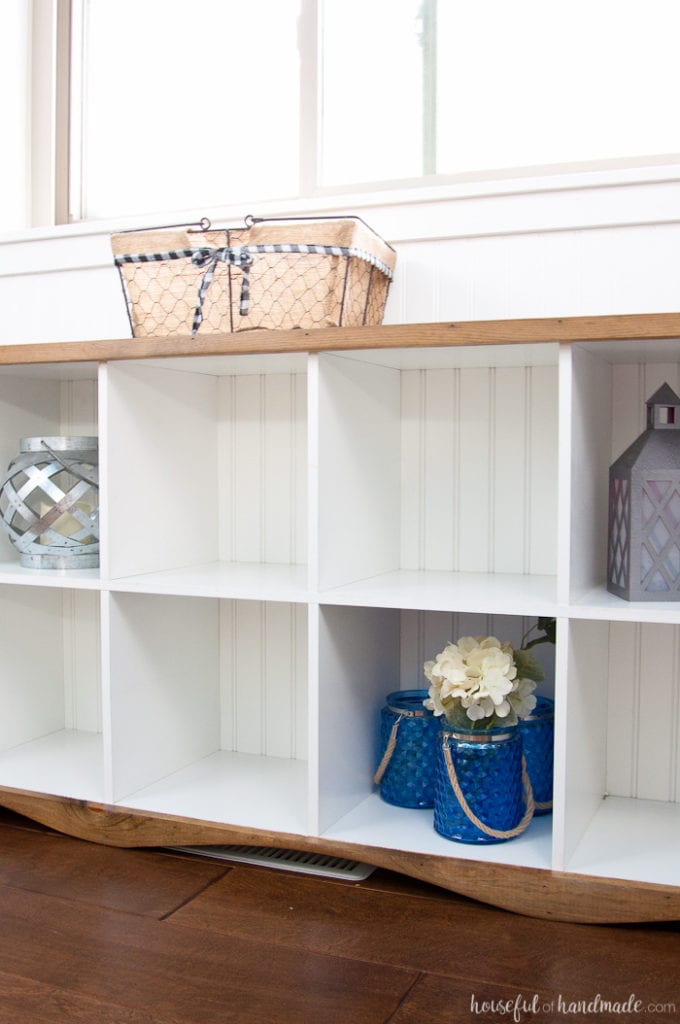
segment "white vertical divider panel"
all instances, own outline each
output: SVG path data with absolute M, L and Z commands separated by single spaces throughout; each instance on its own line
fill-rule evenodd
M 2 713 L 0 717 L 0 750 L 5 750 L 64 728 L 65 713 L 64 704 L 62 604 L 62 595 L 59 589 L 15 586 L 1 586 L 0 591 L 0 688 Z M 45 779 L 45 790 L 49 792 L 49 780 Z
M 557 618 L 556 627 L 556 642 L 554 666 L 555 675 L 554 686 L 554 740 L 552 838 L 552 869 L 560 871 L 564 870 L 567 856 L 566 849 L 566 821 L 567 781 L 569 774 L 567 759 L 570 752 L 567 743 L 568 694 L 567 685 L 569 666 L 569 651 L 570 623 L 566 618 Z M 574 846 L 570 839 L 569 847 L 570 853 Z
M 318 416 L 319 420 L 319 580 L 322 590 L 399 568 L 400 454 L 400 383 L 398 370 L 344 357 L 323 354 L 319 360 Z
M 308 568 L 307 573 L 308 586 L 311 593 L 318 591 L 319 585 L 319 467 L 320 429 L 320 387 L 319 358 L 318 354 L 308 354 L 307 359 L 306 401 L 307 415 L 306 491 L 307 495 L 307 528 L 306 547 Z M 310 618 L 310 658 L 311 656 L 311 639 L 314 629 Z M 318 623 L 318 612 L 315 619 Z
M 224 600 L 220 603 L 220 695 L 221 749 L 275 757 L 305 759 L 307 747 L 307 675 L 306 606 L 286 603 Z
M 572 351 L 571 467 L 571 547 L 570 570 L 572 592 L 584 591 L 604 582 L 606 577 L 608 486 L 608 469 L 610 462 L 612 393 L 610 367 L 602 358 L 575 344 Z
M 111 633 L 112 595 L 107 589 L 100 593 L 100 631 L 102 742 L 104 800 L 109 803 L 114 802 L 113 763 L 112 695 L 112 656 Z M 125 730 L 125 723 L 121 722 L 120 726 Z
M 65 727 L 94 732 L 101 732 L 101 704 L 99 595 L 95 592 L 64 589 L 63 596 L 65 718 Z M 97 380 L 85 380 L 62 381 L 60 387 L 61 434 L 69 436 L 85 436 L 98 435 Z
M 564 699 L 559 701 L 556 710 L 559 734 L 556 738 L 557 778 L 565 777 L 556 788 L 555 800 L 564 799 L 564 840 L 561 852 L 566 866 L 592 818 L 600 806 L 606 792 L 606 740 L 608 623 L 600 621 L 574 620 L 569 625 L 565 688 L 558 679 L 558 693 L 566 689 L 566 708 Z
M 320 696 L 321 680 L 326 678 L 327 664 L 320 661 L 320 609 L 317 601 L 312 601 L 307 608 L 307 649 L 306 654 L 307 698 L 306 702 L 307 712 L 306 719 L 299 721 L 306 733 L 308 830 L 313 835 L 320 835 L 320 784 L 321 776 L 320 753 L 320 732 L 321 728 L 320 707 Z
M 219 688 L 219 636 L 218 601 L 210 599 L 111 593 L 110 626 L 111 709 L 113 777 L 113 797 L 118 800 L 218 750 L 220 743 Z
M 218 556 L 217 515 L 217 381 L 212 376 L 137 364 L 108 364 L 106 371 L 106 426 L 99 446 L 106 445 L 104 457 L 108 484 L 106 517 L 108 521 L 109 570 L 113 578 L 214 561 Z
M 318 722 L 319 772 L 319 829 L 322 833 L 371 794 L 374 788 L 372 782 L 379 750 L 379 713 L 387 694 L 398 687 L 399 671 L 399 614 L 398 610 L 325 606 L 320 609 L 319 636 L 319 662 L 320 666 Z
M 560 344 L 558 359 L 558 396 L 557 505 L 556 526 L 557 530 L 555 548 L 557 563 L 557 600 L 563 604 L 567 604 L 570 598 L 571 588 L 571 557 L 572 487 L 573 468 L 572 447 L 572 429 L 571 420 L 573 401 L 573 350 L 571 345 Z M 562 662 L 566 667 L 566 652 Z
M 61 415 L 59 382 L 32 377 L 22 377 L 5 373 L 0 376 L 0 476 L 4 473 L 11 459 L 17 454 L 21 437 L 43 434 L 58 434 L 60 430 Z M 0 560 L 16 561 L 16 553 L 4 530 L 0 530 Z

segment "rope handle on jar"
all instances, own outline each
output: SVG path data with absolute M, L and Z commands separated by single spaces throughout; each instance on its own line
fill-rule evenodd
M 498 830 L 485 825 L 473 812 L 463 794 L 457 777 L 448 742 L 448 738 L 444 734 L 442 741 L 444 757 L 449 779 L 452 787 L 462 809 L 469 820 L 483 833 L 495 839 L 504 840 L 513 838 L 524 832 L 530 823 L 534 814 L 535 806 L 531 784 L 526 766 L 526 760 L 522 754 L 522 778 L 526 807 L 524 815 L 516 827 L 508 830 Z
M 396 744 L 398 728 L 405 715 L 399 713 L 392 726 L 384 754 L 374 776 L 374 784 L 379 785 L 390 763 Z

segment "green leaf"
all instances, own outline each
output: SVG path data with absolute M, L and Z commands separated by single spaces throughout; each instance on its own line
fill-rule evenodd
M 514 659 L 519 678 L 526 678 L 538 683 L 544 679 L 544 672 L 542 667 L 536 656 L 527 649 L 514 651 Z

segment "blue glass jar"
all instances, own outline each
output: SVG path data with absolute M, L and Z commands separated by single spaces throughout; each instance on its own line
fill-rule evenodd
M 379 785 L 381 798 L 392 805 L 411 808 L 431 808 L 434 803 L 434 781 L 436 748 L 439 735 L 439 721 L 423 705 L 423 701 L 429 694 L 425 688 L 392 692 L 387 696 L 385 705 L 381 710 L 380 737 L 380 763 L 373 780 Z
M 517 726 L 480 730 L 464 730 L 443 721 L 436 765 L 434 817 L 435 830 L 448 839 L 471 844 L 488 844 L 502 842 L 519 835 L 529 825 L 533 812 L 533 802 L 527 776 L 523 771 L 522 742 Z
M 519 726 L 528 773 L 531 781 L 535 804 L 535 815 L 542 815 L 552 813 L 554 745 L 554 703 L 550 698 L 538 696 L 536 707 L 529 718 L 520 720 Z

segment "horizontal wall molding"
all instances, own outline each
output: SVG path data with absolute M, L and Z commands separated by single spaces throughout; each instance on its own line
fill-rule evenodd
M 507 183 L 488 183 L 488 193 L 478 184 L 475 190 L 438 187 L 348 197 L 343 204 L 318 198 L 271 207 L 271 203 L 258 206 L 257 215 L 278 216 L 348 215 L 359 212 L 377 232 L 394 244 L 612 228 L 636 227 L 680 223 L 680 176 L 670 176 L 668 167 L 657 169 L 668 177 L 601 182 L 595 174 L 549 177 L 529 185 L 525 181 L 514 189 Z M 108 234 L 122 229 L 121 222 L 71 225 L 49 229 L 34 229 L 0 241 L 0 277 L 54 272 L 108 268 L 113 266 Z M 207 211 L 216 226 L 239 225 L 248 210 Z M 161 215 L 134 226 L 152 226 L 169 218 Z M 188 221 L 198 216 L 193 212 L 185 214 Z M 181 213 L 169 217 L 181 221 Z

